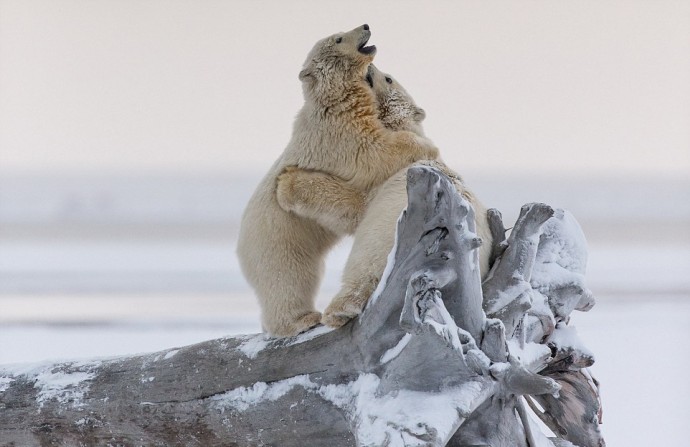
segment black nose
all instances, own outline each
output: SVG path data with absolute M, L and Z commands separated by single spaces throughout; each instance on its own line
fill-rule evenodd
M 369 26 L 368 24 L 364 24 L 363 27 L 364 30 L 369 30 Z

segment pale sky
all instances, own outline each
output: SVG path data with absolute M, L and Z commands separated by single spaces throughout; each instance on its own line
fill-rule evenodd
M 182 171 L 251 169 L 264 170 L 282 152 L 290 137 L 292 121 L 303 101 L 297 74 L 309 50 L 320 37 L 368 23 L 378 50 L 376 65 L 397 77 L 427 112 L 426 133 L 440 148 L 445 161 L 458 170 L 593 172 L 680 174 L 690 171 L 690 1 L 524 1 L 502 2 L 451 1 L 445 2 L 373 1 L 146 1 L 0 0 L 0 170 L 84 170 L 96 172 L 115 169 Z

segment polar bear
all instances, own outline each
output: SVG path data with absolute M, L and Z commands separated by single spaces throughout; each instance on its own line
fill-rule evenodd
M 366 207 L 365 213 L 357 219 L 353 246 L 344 270 L 341 289 L 323 313 L 322 323 L 337 328 L 360 313 L 380 280 L 386 265 L 388 255 L 393 247 L 397 220 L 407 204 L 406 181 L 407 166 L 395 174 L 379 188 L 374 190 L 365 204 L 357 204 L 357 208 Z M 391 76 L 381 72 L 372 63 L 367 74 L 367 79 L 376 94 L 380 121 L 393 130 L 409 130 L 423 136 L 422 122 L 425 117 L 424 110 L 419 108 L 401 85 Z M 434 167 L 448 176 L 460 194 L 471 203 L 475 211 L 477 234 L 484 242 L 479 250 L 480 268 L 483 277 L 488 273 L 492 239 L 486 214 L 486 209 L 464 184 L 460 176 L 439 160 L 429 160 L 416 163 Z M 293 198 L 293 208 L 311 216 L 324 212 L 323 203 L 337 203 L 341 204 L 358 202 L 358 198 L 350 196 L 344 184 L 342 189 L 332 188 L 319 190 L 314 203 L 305 201 L 306 194 L 302 194 L 298 200 Z M 319 183 L 314 180 L 318 173 L 311 172 L 312 188 Z M 291 171 L 290 176 L 297 176 L 299 171 Z M 311 186 L 305 182 L 305 188 Z
M 302 84 L 305 103 L 296 117 L 290 142 L 254 192 L 243 215 L 239 232 L 237 252 L 243 273 L 255 292 L 260 303 L 264 330 L 274 336 L 292 336 L 319 323 L 321 314 L 314 309 L 314 301 L 324 267 L 324 257 L 343 233 L 355 231 L 351 224 L 341 224 L 337 218 L 320 221 L 294 213 L 288 203 L 279 204 L 278 178 L 287 168 L 326 173 L 343 180 L 354 197 L 360 197 L 381 184 L 401 168 L 417 160 L 438 157 L 438 149 L 429 141 L 409 131 L 394 131 L 385 127 L 378 118 L 374 94 L 364 78 L 376 51 L 375 46 L 366 46 L 371 33 L 367 24 L 348 32 L 335 34 L 319 41 L 310 52 L 299 75 Z M 295 184 L 286 180 L 281 187 L 289 191 Z
M 282 207 L 299 215 L 313 219 L 340 235 L 352 235 L 364 214 L 368 199 L 373 195 L 374 188 L 367 190 L 352 187 L 350 183 L 336 176 L 321 171 L 305 170 L 290 166 L 278 177 L 277 200 Z M 423 138 L 424 132 L 421 124 L 425 117 L 425 111 L 416 105 L 410 96 L 400 84 L 389 75 L 379 71 L 374 64 L 370 64 L 365 78 L 375 95 L 377 115 L 381 123 L 387 128 L 394 131 L 410 131 Z
M 395 238 L 397 221 L 401 213 L 407 207 L 407 172 L 408 166 L 394 175 L 380 187 L 370 201 L 354 235 L 353 245 L 343 272 L 341 288 L 323 313 L 322 323 L 332 327 L 340 327 L 351 319 L 359 315 L 380 281 L 386 266 L 388 255 L 393 247 Z M 461 177 L 440 160 L 417 161 L 413 166 L 424 165 L 436 168 L 449 177 L 459 193 L 471 204 L 475 212 L 476 232 L 483 242 L 479 249 L 480 272 L 483 278 L 488 274 L 492 240 L 485 207 L 465 185 Z

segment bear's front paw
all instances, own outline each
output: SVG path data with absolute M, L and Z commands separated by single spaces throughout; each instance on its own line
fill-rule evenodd
M 361 294 L 347 293 L 336 297 L 329 305 L 324 312 L 321 323 L 327 326 L 337 328 L 342 326 L 352 319 L 360 315 L 369 297 L 363 299 Z
M 294 210 L 296 200 L 295 197 L 296 181 L 298 168 L 296 167 L 289 166 L 278 176 L 277 181 L 276 196 L 278 203 L 284 210 L 289 211 Z
M 322 316 L 320 312 L 313 311 L 306 314 L 301 317 L 293 323 L 293 334 L 298 334 L 306 331 L 320 324 Z
M 440 157 L 440 153 L 437 147 L 430 147 L 426 149 L 426 153 L 425 156 L 427 160 L 435 160 L 439 158 Z
M 321 318 L 321 313 L 316 311 L 311 311 L 297 317 L 291 316 L 284 316 L 279 320 L 268 322 L 264 322 L 264 330 L 273 337 L 281 338 L 294 336 L 306 331 L 320 324 Z
M 321 319 L 321 323 L 326 326 L 334 328 L 338 328 L 343 326 L 353 318 L 353 316 L 348 316 L 332 314 L 325 312 Z

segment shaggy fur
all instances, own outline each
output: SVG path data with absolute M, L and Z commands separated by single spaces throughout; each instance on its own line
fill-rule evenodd
M 294 199 L 293 208 L 296 212 L 315 217 L 322 222 L 337 218 L 344 223 L 349 204 L 354 204 L 350 210 L 355 219 L 348 223 L 356 228 L 354 243 L 343 274 L 341 289 L 323 314 L 322 322 L 330 326 L 339 327 L 360 313 L 379 282 L 386 265 L 388 255 L 394 243 L 396 221 L 407 204 L 406 177 L 408 166 L 397 172 L 379 188 L 374 191 L 368 205 L 365 197 L 351 193 L 346 183 L 327 175 L 313 172 L 308 173 L 310 182 L 304 180 L 300 186 L 318 192 L 317 199 L 309 202 L 304 199 L 309 195 L 305 193 Z M 422 122 L 426 113 L 415 104 L 412 98 L 396 80 L 371 65 L 367 75 L 377 99 L 380 121 L 393 130 L 410 130 L 423 137 Z M 477 232 L 484 242 L 480 250 L 480 268 L 483 275 L 487 273 L 492 240 L 484 207 L 465 186 L 460 176 L 440 161 L 429 160 L 416 163 L 435 167 L 450 177 L 458 191 L 472 204 L 476 215 Z M 344 208 L 334 213 L 330 211 L 340 206 Z M 359 214 L 362 207 L 366 208 L 364 214 Z M 297 171 L 292 171 L 292 177 L 297 177 Z M 329 188 L 320 188 L 327 183 Z
M 373 188 L 378 186 L 403 167 L 417 160 L 438 157 L 438 150 L 427 140 L 407 131 L 393 131 L 384 127 L 378 118 L 374 94 L 364 78 L 375 52 L 360 51 L 370 36 L 367 25 L 345 33 L 339 33 L 319 41 L 309 54 L 299 77 L 302 82 L 305 104 L 296 117 L 292 137 L 286 149 L 258 186 L 243 215 L 238 242 L 238 255 L 243 273 L 255 291 L 261 305 L 263 330 L 274 336 L 292 336 L 319 323 L 321 316 L 314 308 L 314 301 L 323 271 L 325 256 L 342 234 L 354 231 L 355 225 L 341 225 L 337 218 L 320 222 L 296 213 L 291 204 L 300 195 L 291 193 L 300 189 L 301 182 L 285 178 L 278 191 L 278 177 L 281 173 L 319 171 L 339 178 L 360 198 Z M 344 200 L 346 207 L 355 206 L 352 220 L 357 221 L 357 204 Z

